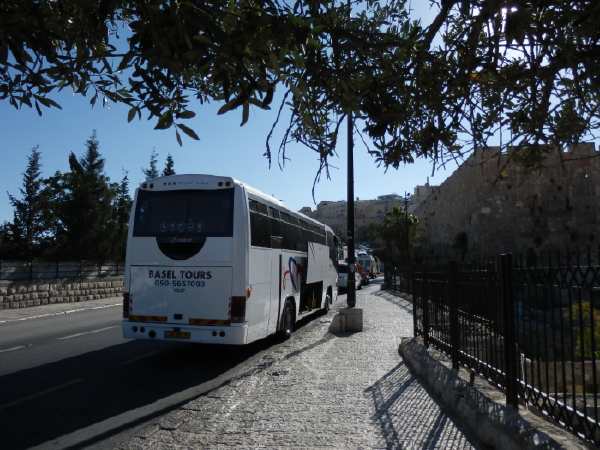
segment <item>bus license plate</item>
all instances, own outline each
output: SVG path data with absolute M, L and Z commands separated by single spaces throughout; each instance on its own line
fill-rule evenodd
M 165 331 L 164 336 L 167 339 L 190 339 L 191 335 L 191 333 L 186 331 Z

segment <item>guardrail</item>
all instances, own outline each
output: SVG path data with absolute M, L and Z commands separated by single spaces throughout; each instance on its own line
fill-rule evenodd
M 98 278 L 123 275 L 124 263 L 116 262 L 95 262 L 91 261 L 65 262 L 58 261 L 54 262 L 32 261 L 6 261 L 0 260 L 0 280 L 8 281 L 31 280 L 39 280 L 73 278 L 75 279 Z

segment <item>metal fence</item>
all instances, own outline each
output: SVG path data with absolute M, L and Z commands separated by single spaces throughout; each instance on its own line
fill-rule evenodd
M 599 407 L 600 358 L 600 265 L 592 264 L 590 260 L 554 264 L 550 259 L 545 266 L 531 266 L 513 261 L 512 255 L 501 255 L 495 263 L 480 267 L 464 269 L 451 262 L 444 270 L 429 270 L 410 268 L 396 269 L 386 275 L 387 288 L 413 293 L 415 335 L 422 336 L 426 346 L 432 345 L 450 356 L 454 367 L 466 366 L 506 391 L 507 404 L 517 406 L 519 401 L 538 409 L 542 414 L 596 444 L 600 444 Z
M 123 275 L 123 263 L 117 262 L 98 262 L 88 261 L 70 262 L 18 261 L 10 261 L 0 260 L 0 280 L 16 281 L 19 280 L 36 280 L 53 279 L 74 278 L 78 279 L 95 278 L 100 278 L 110 276 L 118 276 Z

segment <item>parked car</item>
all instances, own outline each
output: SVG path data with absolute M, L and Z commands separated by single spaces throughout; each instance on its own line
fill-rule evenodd
M 348 280 L 348 271 L 349 267 L 347 263 L 338 263 L 338 283 L 337 281 L 338 292 L 345 292 L 347 288 Z M 355 289 L 360 289 L 362 284 L 362 278 L 356 264 L 354 268 L 355 285 Z

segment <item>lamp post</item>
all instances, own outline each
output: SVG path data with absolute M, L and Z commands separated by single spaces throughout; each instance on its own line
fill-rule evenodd
M 353 116 L 351 107 L 348 107 L 347 116 L 347 209 L 347 236 L 348 258 L 347 257 L 348 269 L 347 300 L 347 308 L 353 308 L 356 304 L 355 277 L 355 257 L 354 224 L 354 184 L 353 161 Z M 351 15 L 351 0 L 347 0 L 349 20 Z
M 348 256 L 347 260 L 348 264 L 347 306 L 352 309 L 356 304 L 355 277 L 355 253 L 354 230 L 354 185 L 353 162 L 353 124 L 352 111 L 348 111 L 347 116 L 347 207 L 347 238 Z

